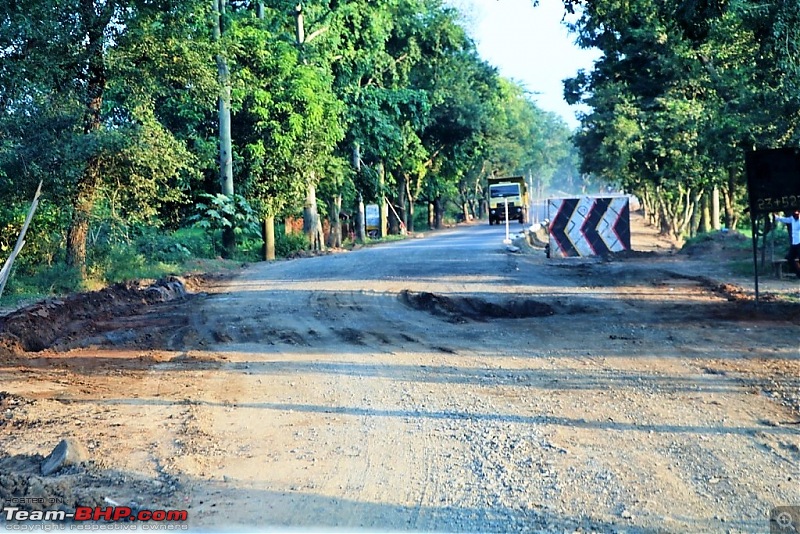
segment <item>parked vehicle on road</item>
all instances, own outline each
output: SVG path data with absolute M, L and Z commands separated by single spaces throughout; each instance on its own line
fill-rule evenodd
M 522 225 L 528 221 L 528 194 L 526 181 L 521 175 L 516 177 L 488 178 L 489 212 L 489 225 L 505 222 L 507 212 L 508 220 L 518 220 Z M 507 200 L 509 209 L 504 206 Z

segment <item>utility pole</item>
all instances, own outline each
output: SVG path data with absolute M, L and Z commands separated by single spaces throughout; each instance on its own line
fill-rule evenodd
M 234 190 L 232 160 L 231 106 L 231 88 L 229 68 L 225 57 L 220 50 L 216 56 L 216 60 L 218 71 L 218 79 L 220 86 L 218 101 L 220 182 L 222 194 L 234 202 Z M 214 40 L 219 46 L 224 29 L 226 6 L 226 0 L 213 0 L 215 22 L 213 30 Z M 235 250 L 235 236 L 233 227 L 230 226 L 223 231 L 223 255 L 228 258 L 232 257 Z
M 317 206 L 316 193 L 316 185 L 317 179 L 314 173 L 309 173 L 307 180 L 306 200 L 303 213 L 303 229 L 309 240 L 312 250 L 324 250 L 325 246 L 322 226 Z M 295 8 L 296 28 L 296 42 L 301 57 L 305 64 L 304 51 L 304 45 L 307 40 L 305 34 L 303 10 L 302 3 L 298 3 Z M 313 34 L 309 39 L 313 38 Z
M 268 208 L 268 212 L 264 217 L 262 224 L 262 233 L 263 243 L 262 256 L 264 261 L 273 261 L 276 259 L 275 242 L 275 216 L 272 212 L 272 208 Z M 259 21 L 263 21 L 265 15 L 264 6 L 264 2 L 260 1 L 256 5 L 256 15 Z
M 365 216 L 365 211 L 362 193 L 359 190 L 357 200 L 355 230 L 357 243 L 362 244 L 366 243 Z M 361 174 L 361 165 L 360 146 L 358 142 L 355 142 L 353 148 L 353 166 L 357 174 Z

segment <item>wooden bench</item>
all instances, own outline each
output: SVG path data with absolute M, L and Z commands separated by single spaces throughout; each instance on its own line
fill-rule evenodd
M 784 258 L 772 260 L 773 269 L 775 277 L 781 279 L 785 277 L 792 277 L 796 275 L 789 269 L 788 261 Z

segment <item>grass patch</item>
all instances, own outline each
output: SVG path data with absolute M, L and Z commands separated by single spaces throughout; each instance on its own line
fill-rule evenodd
M 407 239 L 407 235 L 397 234 L 391 234 L 381 238 L 377 238 L 373 239 L 368 237 L 367 240 L 367 244 L 376 244 L 381 243 L 401 241 Z
M 66 265 L 63 261 L 45 265 L 28 262 L 23 255 L 16 263 L 0 303 L 4 309 L 17 307 L 49 297 L 89 290 L 99 290 L 111 284 L 133 280 L 153 280 L 173 275 L 207 274 L 224 273 L 241 268 L 241 264 L 262 261 L 262 236 L 239 236 L 234 259 L 222 259 L 214 244 L 221 241 L 221 236 L 200 228 L 188 227 L 169 233 L 154 228 L 144 227 L 137 229 L 135 236 L 124 242 L 110 242 L 106 240 L 89 247 L 87 254 L 87 277 L 82 281 L 79 271 Z M 285 234 L 283 225 L 276 225 L 275 238 L 276 254 L 278 258 L 291 257 L 299 251 L 310 249 L 308 239 L 303 233 Z M 368 239 L 366 245 L 403 240 L 407 237 L 400 235 L 392 235 L 379 239 Z
M 740 232 L 715 231 L 709 232 L 701 233 L 684 241 L 683 247 L 690 247 L 705 244 L 712 242 L 725 241 L 726 248 L 735 249 L 752 249 L 752 242 L 751 237 Z
M 752 259 L 748 260 L 741 260 L 731 261 L 729 264 L 732 273 L 741 276 L 754 276 L 754 265 Z M 771 266 L 767 264 L 764 268 L 759 270 L 759 275 L 764 275 L 771 274 Z
M 30 298 L 36 295 L 55 295 L 64 294 L 80 290 L 84 287 L 80 279 L 79 271 L 62 263 L 43 266 L 33 274 L 17 274 L 16 264 L 7 283 L 3 298 Z

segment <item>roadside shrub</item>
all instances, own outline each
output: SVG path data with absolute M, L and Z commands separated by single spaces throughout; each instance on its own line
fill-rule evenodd
M 413 217 L 414 227 L 416 231 L 423 231 L 429 229 L 428 212 L 426 205 L 416 205 L 414 215 Z
M 40 203 L 25 237 L 25 245 L 16 260 L 14 268 L 17 275 L 33 276 L 37 274 L 43 266 L 50 266 L 56 263 L 63 252 L 65 237 L 65 229 L 68 223 L 66 214 L 51 202 L 43 200 Z M 29 204 L 20 204 L 4 207 L 0 206 L 0 265 L 8 256 L 15 245 L 29 208 Z
M 141 253 L 149 262 L 179 263 L 189 259 L 192 255 L 192 251 L 179 239 L 173 234 L 164 233 L 155 229 L 151 229 L 144 232 L 140 236 L 136 238 L 134 245 L 137 251 Z
M 204 229 L 212 241 L 213 248 L 221 252 L 222 248 L 221 236 L 224 230 L 232 228 L 238 242 L 249 237 L 260 235 L 260 230 L 258 216 L 245 198 L 240 195 L 235 195 L 231 198 L 219 193 L 214 195 L 202 193 L 198 195 L 206 201 L 195 204 L 197 213 L 188 219 L 195 227 Z
M 179 271 L 178 265 L 157 261 L 150 261 L 141 253 L 137 249 L 135 245 L 115 244 L 106 248 L 100 253 L 95 250 L 88 268 L 88 273 L 91 278 L 108 283 L 113 283 L 137 279 L 159 278 Z
M 191 256 L 198 258 L 215 258 L 216 256 L 213 243 L 215 239 L 202 229 L 195 226 L 178 229 L 170 235 L 175 241 L 179 243 L 188 250 Z
M 3 297 L 17 295 L 59 295 L 74 292 L 82 289 L 79 270 L 60 262 L 45 266 L 39 266 L 35 274 L 28 274 L 16 272 L 16 263 L 12 275 L 9 279 Z
M 236 261 L 257 262 L 263 260 L 263 240 L 260 235 L 256 238 L 250 237 L 243 239 L 237 243 L 237 247 L 235 257 Z
M 306 235 L 302 233 L 294 233 L 286 235 L 283 225 L 276 225 L 275 230 L 275 252 L 277 257 L 288 257 L 297 252 L 302 250 L 306 250 L 310 248 L 310 244 Z

